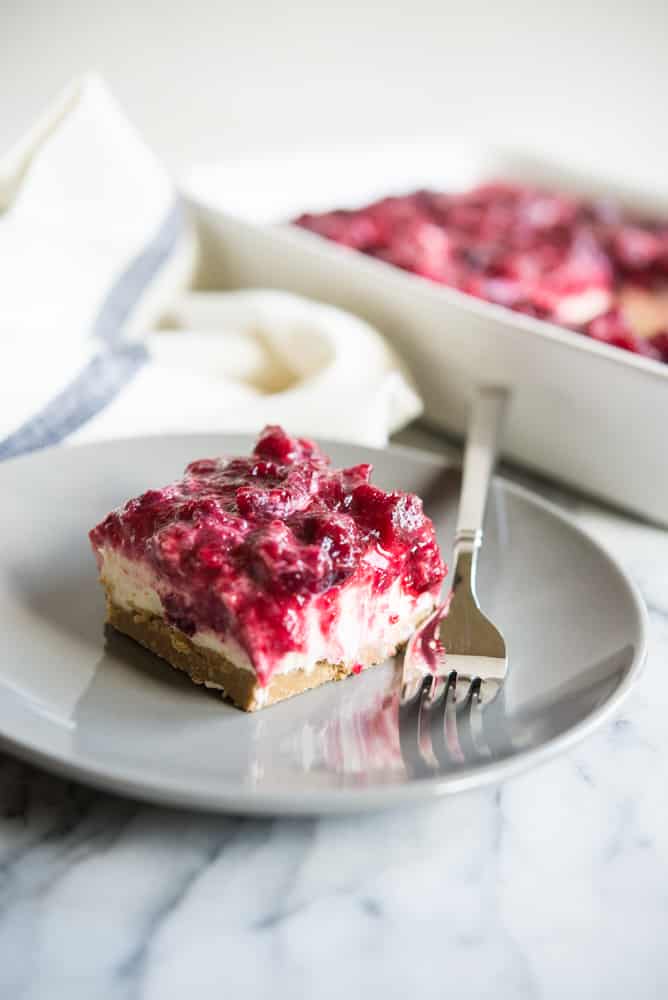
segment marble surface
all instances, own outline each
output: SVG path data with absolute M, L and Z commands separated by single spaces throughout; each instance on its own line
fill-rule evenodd
M 118 799 L 57 778 L 5 756 L 0 757 L 0 997 L 15 1000 L 175 1000 L 229 996 L 307 998 L 503 998 L 662 998 L 668 996 L 668 784 L 666 780 L 668 681 L 668 532 L 635 521 L 554 488 L 531 482 L 533 488 L 571 510 L 575 519 L 620 556 L 641 589 L 650 609 L 651 647 L 645 674 L 619 716 L 570 753 L 507 784 L 411 810 L 342 819 L 275 821 L 189 814 Z M 414 433 L 409 440 L 431 443 Z

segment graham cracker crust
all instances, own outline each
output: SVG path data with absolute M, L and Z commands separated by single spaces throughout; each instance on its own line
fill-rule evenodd
M 273 676 L 266 687 L 259 686 L 254 672 L 238 667 L 216 651 L 195 644 L 185 633 L 165 622 L 162 618 L 140 611 L 124 608 L 107 599 L 107 621 L 118 631 L 127 635 L 163 659 L 173 667 L 185 673 L 195 684 L 221 687 L 225 695 L 238 707 L 248 712 L 260 709 L 331 681 L 338 681 L 353 673 L 343 665 L 320 661 L 308 672 L 300 669 Z

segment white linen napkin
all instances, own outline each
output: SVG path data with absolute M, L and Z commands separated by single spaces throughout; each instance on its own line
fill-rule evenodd
M 225 293 L 189 292 L 196 266 L 196 240 L 171 180 L 129 124 L 100 80 L 92 76 L 72 85 L 0 165 L 0 459 L 56 443 L 176 431 L 257 430 L 266 422 L 282 423 L 292 432 L 383 445 L 389 434 L 419 414 L 422 405 L 398 359 L 377 331 L 351 314 L 286 293 L 259 290 Z M 168 313 L 171 329 L 157 328 Z

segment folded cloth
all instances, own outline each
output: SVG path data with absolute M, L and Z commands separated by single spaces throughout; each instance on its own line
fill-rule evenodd
M 224 293 L 189 292 L 196 266 L 196 241 L 182 204 L 168 176 L 126 120 L 100 80 L 90 77 L 72 86 L 0 166 L 0 459 L 64 441 L 89 440 L 160 432 L 255 430 L 263 423 L 280 422 L 293 432 L 383 445 L 389 434 L 420 413 L 421 403 L 394 353 L 375 329 L 348 313 L 285 293 L 262 290 Z

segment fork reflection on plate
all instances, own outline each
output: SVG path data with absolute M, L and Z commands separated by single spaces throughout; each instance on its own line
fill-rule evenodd
M 448 598 L 413 635 L 405 650 L 400 707 L 400 729 L 404 754 L 411 753 L 409 743 L 419 752 L 413 763 L 419 769 L 421 759 L 425 766 L 463 763 L 472 756 L 476 759 L 490 755 L 483 736 L 479 708 L 496 698 L 506 677 L 508 662 L 505 641 L 500 631 L 480 610 L 475 588 L 477 560 L 483 537 L 482 527 L 489 488 L 496 459 L 500 432 L 508 402 L 508 390 L 497 387 L 479 387 L 473 402 L 462 469 L 462 483 L 454 547 L 452 587 Z

